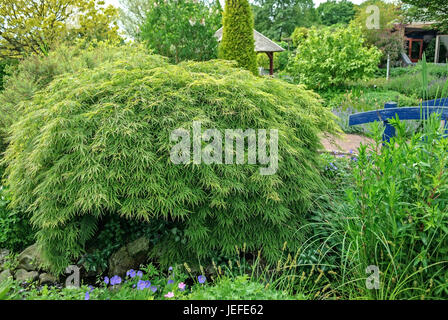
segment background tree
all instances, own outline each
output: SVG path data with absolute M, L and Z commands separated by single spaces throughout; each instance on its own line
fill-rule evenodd
M 429 21 L 433 21 L 437 22 L 437 27 L 443 32 L 448 32 L 448 1 L 444 0 L 402 0 L 402 2 L 411 6 L 407 12 L 409 17 L 418 20 Z
M 220 12 L 215 6 L 208 7 L 204 2 L 195 2 L 187 0 L 167 1 L 160 0 L 152 3 L 148 12 L 146 22 L 142 27 L 140 39 L 147 42 L 148 46 L 155 51 L 155 53 L 169 57 L 171 61 L 177 63 L 184 60 L 191 60 L 202 61 L 216 58 L 217 54 L 217 41 L 214 35 L 215 31 L 219 28 Z
M 118 11 L 112 6 L 104 7 L 104 1 L 90 0 L 46 0 L 36 1 L 18 0 L 14 1 L 0 0 L 0 57 L 18 58 L 31 53 L 39 54 L 46 53 L 57 43 L 82 38 L 86 40 L 96 39 L 101 40 L 108 39 L 119 40 L 117 23 Z
M 135 39 L 139 37 L 141 26 L 145 24 L 147 18 L 147 14 L 151 8 L 151 6 L 154 2 L 154 0 L 120 0 L 121 8 L 119 9 L 120 15 L 120 23 L 127 35 L 128 35 Z
M 344 24 L 348 24 L 352 20 L 355 15 L 355 7 L 353 3 L 347 0 L 342 0 L 338 1 L 334 0 L 328 0 L 327 2 L 321 3 L 317 9 L 317 11 L 320 21 L 324 25 L 329 26 L 340 23 Z
M 239 66 L 245 68 L 255 74 L 257 74 L 257 67 L 254 35 L 253 37 L 254 21 L 253 14 L 250 6 L 247 0 L 226 0 L 223 16 L 223 34 L 219 49 L 219 57 L 222 59 L 238 61 L 237 62 Z
M 306 36 L 297 48 L 294 60 L 289 68 L 290 74 L 294 77 L 297 82 L 302 83 L 312 88 L 320 90 L 324 90 L 334 86 L 341 86 L 347 81 L 365 79 L 371 76 L 377 70 L 381 52 L 374 46 L 367 46 L 364 39 L 361 28 L 354 26 L 342 27 L 311 28 Z
M 317 17 L 312 0 L 255 0 L 253 6 L 255 26 L 255 29 L 270 38 L 279 41 L 285 37 L 289 37 L 296 27 L 309 27 L 317 21 Z
M 386 2 L 382 0 L 368 0 L 363 3 L 357 8 L 355 18 L 352 23 L 361 28 L 368 44 L 373 45 L 380 49 L 383 53 L 382 60 L 382 65 L 386 62 L 388 53 L 390 56 L 392 62 L 399 60 L 401 51 L 403 50 L 403 45 L 404 45 L 402 36 L 395 28 L 395 24 L 400 24 L 403 20 L 402 14 L 403 12 L 399 6 L 393 3 Z M 374 5 L 378 7 L 380 11 L 379 29 L 369 29 L 366 24 L 367 19 L 371 13 L 367 12 L 366 8 L 371 5 Z

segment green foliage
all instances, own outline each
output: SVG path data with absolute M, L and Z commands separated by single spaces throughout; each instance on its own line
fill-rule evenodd
M 448 67 L 444 65 L 427 64 L 427 82 L 425 92 L 425 96 L 423 96 L 422 86 L 424 85 L 420 73 L 422 70 L 422 61 L 417 66 L 412 68 L 400 69 L 396 73 L 393 68 L 391 75 L 398 74 L 397 76 L 393 76 L 388 82 L 384 79 L 376 79 L 371 81 L 367 81 L 365 85 L 370 86 L 375 85 L 378 89 L 396 91 L 411 98 L 413 97 L 426 100 L 429 99 L 433 99 L 440 95 L 448 77 Z
M 151 5 L 146 17 L 146 23 L 141 26 L 141 30 L 140 39 L 147 42 L 149 47 L 156 53 L 170 58 L 170 61 L 176 63 L 186 60 L 190 60 L 203 61 L 216 58 L 217 52 L 217 41 L 213 34 L 219 27 L 221 16 L 221 12 L 215 6 L 209 7 L 203 2 L 195 2 L 188 0 L 183 0 L 173 1 L 154 1 Z
M 83 265 L 86 270 L 101 273 L 107 269 L 110 256 L 121 247 L 141 237 L 147 238 L 153 246 L 160 243 L 160 238 L 164 237 L 174 236 L 174 241 L 185 244 L 186 240 L 178 226 L 175 222 L 161 221 L 156 220 L 151 223 L 135 220 L 129 220 L 112 215 L 106 217 L 101 221 L 99 221 L 99 232 L 90 240 L 86 243 L 87 253 L 81 259 L 79 263 Z
M 389 54 L 393 66 L 401 63 L 401 55 L 400 55 L 404 48 L 404 43 L 402 34 L 395 29 L 395 24 L 403 21 L 401 8 L 396 4 L 392 2 L 386 2 L 382 0 L 369 0 L 362 3 L 357 9 L 355 18 L 352 23 L 353 24 L 361 28 L 364 36 L 368 45 L 376 46 L 383 53 L 381 62 L 384 66 L 387 61 L 387 57 Z M 379 29 L 372 28 L 368 28 L 366 23 L 369 19 L 372 13 L 366 9 L 370 6 L 376 6 L 379 10 Z
M 4 80 L 8 73 L 8 68 L 17 64 L 18 61 L 17 60 L 7 59 L 0 59 L 0 92 L 3 90 Z
M 32 229 L 27 216 L 17 210 L 13 210 L 8 207 L 11 197 L 7 190 L 2 186 L 0 184 L 0 248 L 6 248 L 15 252 L 19 252 L 34 242 L 34 232 Z
M 347 24 L 354 18 L 355 12 L 355 8 L 354 4 L 350 1 L 346 0 L 339 0 L 341 1 L 333 0 L 328 0 L 325 2 L 320 4 L 317 10 L 318 16 L 321 23 L 326 26 L 330 26 L 336 24 Z
M 8 300 L 10 299 L 9 292 L 11 291 L 12 285 L 12 281 L 13 280 L 10 279 L 0 282 L 0 301 L 3 300 Z
M 448 142 L 439 116 L 433 115 L 427 120 L 422 120 L 422 127 L 410 137 L 407 133 L 405 124 L 397 118 L 389 121 L 396 128 L 396 136 L 383 146 L 382 135 L 384 130 L 380 124 L 372 125 L 375 142 L 369 145 L 364 145 L 359 148 L 349 177 L 340 179 L 345 195 L 343 202 L 341 195 L 335 197 L 316 220 L 323 223 L 316 224 L 316 233 L 320 235 L 337 259 L 336 264 L 342 273 L 341 285 L 342 291 L 348 298 L 385 299 L 442 299 L 448 292 L 448 274 L 445 269 L 448 262 L 448 209 L 448 176 L 446 170 L 448 162 L 447 150 Z M 376 290 L 368 290 L 365 285 L 366 269 L 370 265 L 378 266 L 380 273 L 380 288 Z M 427 83 L 427 66 L 423 61 L 423 84 Z M 448 88 L 448 82 L 439 95 L 444 97 Z
M 313 0 L 256 0 L 252 6 L 254 13 L 255 29 L 269 38 L 276 40 L 282 40 L 290 35 L 296 27 L 310 27 L 316 22 L 317 18 L 316 12 L 313 6 Z
M 442 297 L 448 289 L 444 270 L 448 261 L 448 219 L 447 212 L 448 196 L 446 167 L 448 162 L 447 152 L 448 140 L 442 137 L 442 131 L 440 127 L 440 118 L 434 117 L 425 122 L 423 131 L 415 133 L 410 140 L 405 133 L 404 124 L 397 121 L 392 122 L 397 131 L 397 137 L 387 144 L 387 148 L 381 148 L 381 130 L 376 135 L 376 144 L 370 152 L 365 146 L 360 149 L 358 165 L 354 170 L 355 186 L 347 195 L 354 212 L 345 223 L 340 221 L 344 226 L 349 241 L 364 246 L 353 248 L 345 253 L 351 257 L 357 256 L 359 260 L 359 275 L 367 265 L 376 264 L 383 273 L 384 287 L 382 291 L 365 293 L 380 298 L 399 298 Z
M 32 56 L 21 61 L 19 65 L 9 72 L 4 81 L 4 90 L 0 92 L 0 154 L 5 150 L 7 132 L 13 123 L 23 115 L 25 107 L 32 98 L 35 93 L 43 89 L 55 78 L 62 74 L 76 72 L 85 69 L 97 67 L 101 62 L 116 59 L 117 53 L 115 47 L 105 43 L 92 42 L 90 47 L 84 49 L 80 46 L 73 47 L 61 46 L 48 54 L 48 56 Z
M 425 50 L 426 57 L 428 62 L 434 62 L 435 56 L 436 42 L 436 38 L 433 38 Z M 440 42 L 439 62 L 441 63 L 445 63 L 448 56 L 448 51 L 444 43 Z
M 105 2 L 101 0 L 56 0 L 34 1 L 31 6 L 29 1 L 20 1 L 0 0 L 0 58 L 23 58 L 34 54 L 41 55 L 47 55 L 49 51 L 53 49 L 62 43 L 68 43 L 73 44 L 79 41 L 89 43 L 93 41 L 108 41 L 119 44 L 122 40 L 119 34 L 116 22 L 119 10 L 110 5 L 105 7 Z
M 281 71 L 285 69 L 288 63 L 291 52 L 286 50 L 285 51 L 279 52 L 275 52 L 274 55 L 274 71 Z M 269 70 L 270 66 L 270 61 L 268 56 L 264 53 L 261 53 L 257 54 L 257 65 L 262 67 L 266 70 Z M 285 43 L 280 43 L 280 44 L 283 48 L 287 48 L 287 44 Z
M 314 28 L 310 29 L 308 35 L 297 48 L 295 57 L 289 71 L 294 78 L 299 82 L 305 84 L 311 88 L 321 89 L 325 89 L 331 86 L 340 86 L 345 82 L 351 80 L 365 79 L 373 75 L 377 67 L 381 54 L 379 50 L 373 47 L 369 48 L 365 45 L 363 36 L 360 29 L 352 26 L 347 28 L 323 29 L 318 29 Z
M 320 188 L 320 179 L 315 164 L 320 144 L 318 134 L 320 130 L 335 131 L 331 113 L 321 106 L 318 96 L 300 86 L 286 84 L 279 80 L 258 78 L 243 70 L 232 68 L 231 63 L 222 61 L 192 62 L 170 65 L 162 57 L 148 54 L 137 48 L 125 47 L 117 50 L 115 60 L 103 62 L 100 67 L 60 76 L 26 104 L 25 116 L 13 125 L 10 144 L 6 153 L 8 183 L 13 195 L 13 205 L 26 207 L 32 214 L 31 222 L 38 230 L 38 241 L 44 248 L 44 255 L 56 271 L 62 270 L 68 263 L 82 254 L 87 241 L 93 237 L 100 217 L 111 214 L 139 221 L 176 221 L 188 242 L 176 241 L 177 234 L 164 234 L 152 253 L 164 264 L 208 258 L 216 251 L 229 252 L 237 245 L 247 244 L 251 251 L 262 248 L 267 261 L 275 260 L 284 241 L 298 244 L 302 235 L 296 231 L 308 206 L 312 193 Z M 229 128 L 275 128 L 279 130 L 279 168 L 275 175 L 261 176 L 257 165 L 174 165 L 169 158 L 171 132 L 180 127 L 191 129 L 193 120 L 201 120 L 204 127 L 222 130 Z
M 283 292 L 267 289 L 266 289 L 264 285 L 258 282 L 249 281 L 248 276 L 240 276 L 233 279 L 231 278 L 221 278 L 212 286 L 205 286 L 195 291 L 185 298 L 191 300 L 288 300 L 294 298 Z
M 294 47 L 298 47 L 304 39 L 306 39 L 308 32 L 309 29 L 304 27 L 299 27 L 295 28 L 293 33 L 291 35 L 292 40 Z
M 448 32 L 448 3 L 444 0 L 403 0 L 402 3 L 412 5 L 412 7 L 406 12 L 407 16 L 414 20 L 419 21 L 435 21 L 437 26 L 442 33 Z
M 119 20 L 126 34 L 135 39 L 139 38 L 141 26 L 146 22 L 147 18 L 147 13 L 150 11 L 152 4 L 155 0 L 119 0 L 121 7 L 119 10 Z
M 221 42 L 219 46 L 218 54 L 220 59 L 231 60 L 235 60 L 239 66 L 250 71 L 255 75 L 258 75 L 257 67 L 254 35 L 253 37 L 254 21 L 252 11 L 250 6 L 247 0 L 226 0 L 225 9 L 223 15 L 223 33 Z

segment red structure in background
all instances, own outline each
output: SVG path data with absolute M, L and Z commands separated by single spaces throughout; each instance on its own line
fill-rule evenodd
M 415 63 L 422 59 L 423 49 L 424 42 L 423 44 L 423 39 L 406 38 L 406 47 L 408 51 L 407 53 L 411 61 Z

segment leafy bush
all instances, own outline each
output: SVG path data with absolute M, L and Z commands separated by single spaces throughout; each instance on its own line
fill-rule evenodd
M 190 300 L 288 300 L 294 298 L 283 292 L 267 289 L 262 283 L 249 281 L 248 277 L 241 276 L 234 279 L 228 278 L 223 278 L 219 280 L 212 286 L 207 286 L 194 291 L 186 298 Z
M 177 0 L 179 1 L 155 1 L 151 4 L 147 16 L 147 21 L 142 27 L 140 38 L 148 43 L 149 47 L 156 53 L 170 58 L 171 61 L 176 63 L 187 60 L 203 61 L 216 58 L 217 54 L 217 41 L 214 35 L 215 31 L 219 28 L 221 17 L 221 13 L 214 7 L 209 7 L 201 1 Z
M 310 29 L 307 36 L 297 48 L 295 58 L 289 70 L 292 76 L 299 82 L 305 84 L 311 88 L 320 89 L 325 89 L 331 86 L 341 86 L 345 81 L 364 79 L 372 76 L 377 68 L 381 54 L 376 48 L 365 46 L 363 37 L 360 29 L 352 26 L 348 28 L 340 28 L 332 29 L 328 28 L 320 29 Z
M 291 39 L 294 46 L 294 47 L 298 47 L 302 42 L 305 38 L 306 40 L 309 30 L 310 29 L 303 27 L 296 27 L 291 35 Z
M 105 43 L 98 43 L 92 42 L 90 47 L 86 49 L 81 49 L 81 46 L 73 47 L 61 46 L 50 52 L 48 56 L 41 57 L 35 56 L 31 56 L 23 61 L 14 69 L 12 73 L 5 76 L 4 83 L 4 90 L 0 92 L 0 153 L 3 153 L 6 143 L 5 138 L 10 127 L 15 121 L 23 115 L 26 104 L 31 100 L 35 93 L 45 88 L 53 79 L 62 74 L 97 67 L 100 62 L 116 59 L 117 52 L 114 47 Z
M 239 66 L 248 70 L 254 74 L 258 74 L 257 69 L 257 60 L 255 49 L 255 42 L 253 34 L 254 22 L 253 14 L 248 0 L 226 1 L 223 17 L 223 33 L 221 42 L 218 49 L 218 55 L 220 59 L 233 60 L 237 61 L 238 65 Z
M 0 59 L 0 91 L 3 90 L 4 77 L 6 76 L 7 72 L 8 66 L 17 64 L 17 60 L 5 59 Z
M 110 256 L 121 247 L 141 237 L 147 238 L 152 245 L 159 244 L 161 236 L 174 236 L 174 241 L 185 244 L 186 240 L 181 231 L 177 227 L 176 222 L 160 221 L 156 220 L 151 222 L 146 222 L 135 220 L 130 220 L 116 216 L 108 216 L 98 222 L 99 232 L 91 239 L 86 243 L 87 253 L 81 259 L 79 263 L 83 265 L 86 270 L 101 273 L 107 270 Z
M 10 202 L 10 195 L 4 187 L 0 185 L 0 248 L 6 248 L 11 250 L 14 252 L 19 252 L 34 242 L 34 232 L 32 229 L 28 219 L 24 214 L 16 210 L 11 210 L 8 206 Z
M 160 258 L 161 264 L 206 259 L 215 251 L 231 252 L 235 245 L 246 243 L 249 250 L 263 249 L 263 255 L 269 261 L 274 261 L 285 241 L 298 244 L 301 236 L 297 231 L 309 206 L 312 193 L 320 188 L 320 179 L 316 164 L 320 145 L 318 134 L 320 130 L 336 131 L 332 113 L 321 106 L 318 96 L 300 86 L 286 84 L 280 80 L 259 78 L 224 61 L 192 62 L 170 65 L 161 56 L 149 55 L 139 48 L 126 48 L 117 49 L 114 61 L 104 61 L 100 67 L 63 75 L 54 80 L 25 105 L 25 116 L 13 125 L 10 145 L 6 152 L 7 180 L 13 195 L 13 206 L 23 206 L 32 213 L 31 221 L 38 230 L 37 237 L 44 250 L 44 255 L 55 271 L 60 271 L 83 252 L 86 242 L 93 237 L 100 217 L 116 215 L 137 221 L 175 221 L 188 241 L 177 241 L 174 234 L 161 235 L 161 242 L 154 247 L 152 255 Z M 221 131 L 230 128 L 276 128 L 279 132 L 279 167 L 275 175 L 261 176 L 257 165 L 196 165 L 192 163 L 177 166 L 171 162 L 169 152 L 173 144 L 170 140 L 170 132 L 181 127 L 191 129 L 193 120 L 201 121 L 204 128 L 215 128 Z
M 346 204 L 340 206 L 336 200 L 322 215 L 321 220 L 326 222 L 314 225 L 322 232 L 322 243 L 332 248 L 326 251 L 338 257 L 337 267 L 343 272 L 340 286 L 343 293 L 349 297 L 384 299 L 404 299 L 443 298 L 448 292 L 446 265 L 448 264 L 448 195 L 447 154 L 448 140 L 443 135 L 439 117 L 432 117 L 429 121 L 425 121 L 423 130 L 414 134 L 410 139 L 406 133 L 404 123 L 396 120 L 390 121 L 397 129 L 397 136 L 383 148 L 381 138 L 383 130 L 377 125 L 374 134 L 375 144 L 359 148 L 359 154 L 353 164 L 351 186 L 345 183 Z M 368 290 L 365 284 L 366 268 L 371 265 L 378 266 L 380 273 L 380 290 Z

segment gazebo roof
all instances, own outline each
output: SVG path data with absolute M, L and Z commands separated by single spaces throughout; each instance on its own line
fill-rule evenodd
M 274 42 L 265 36 L 254 29 L 255 51 L 258 52 L 280 52 L 285 50 Z M 220 29 L 215 32 L 215 36 L 218 40 L 218 42 L 221 42 L 222 38 L 223 30 L 222 26 Z

